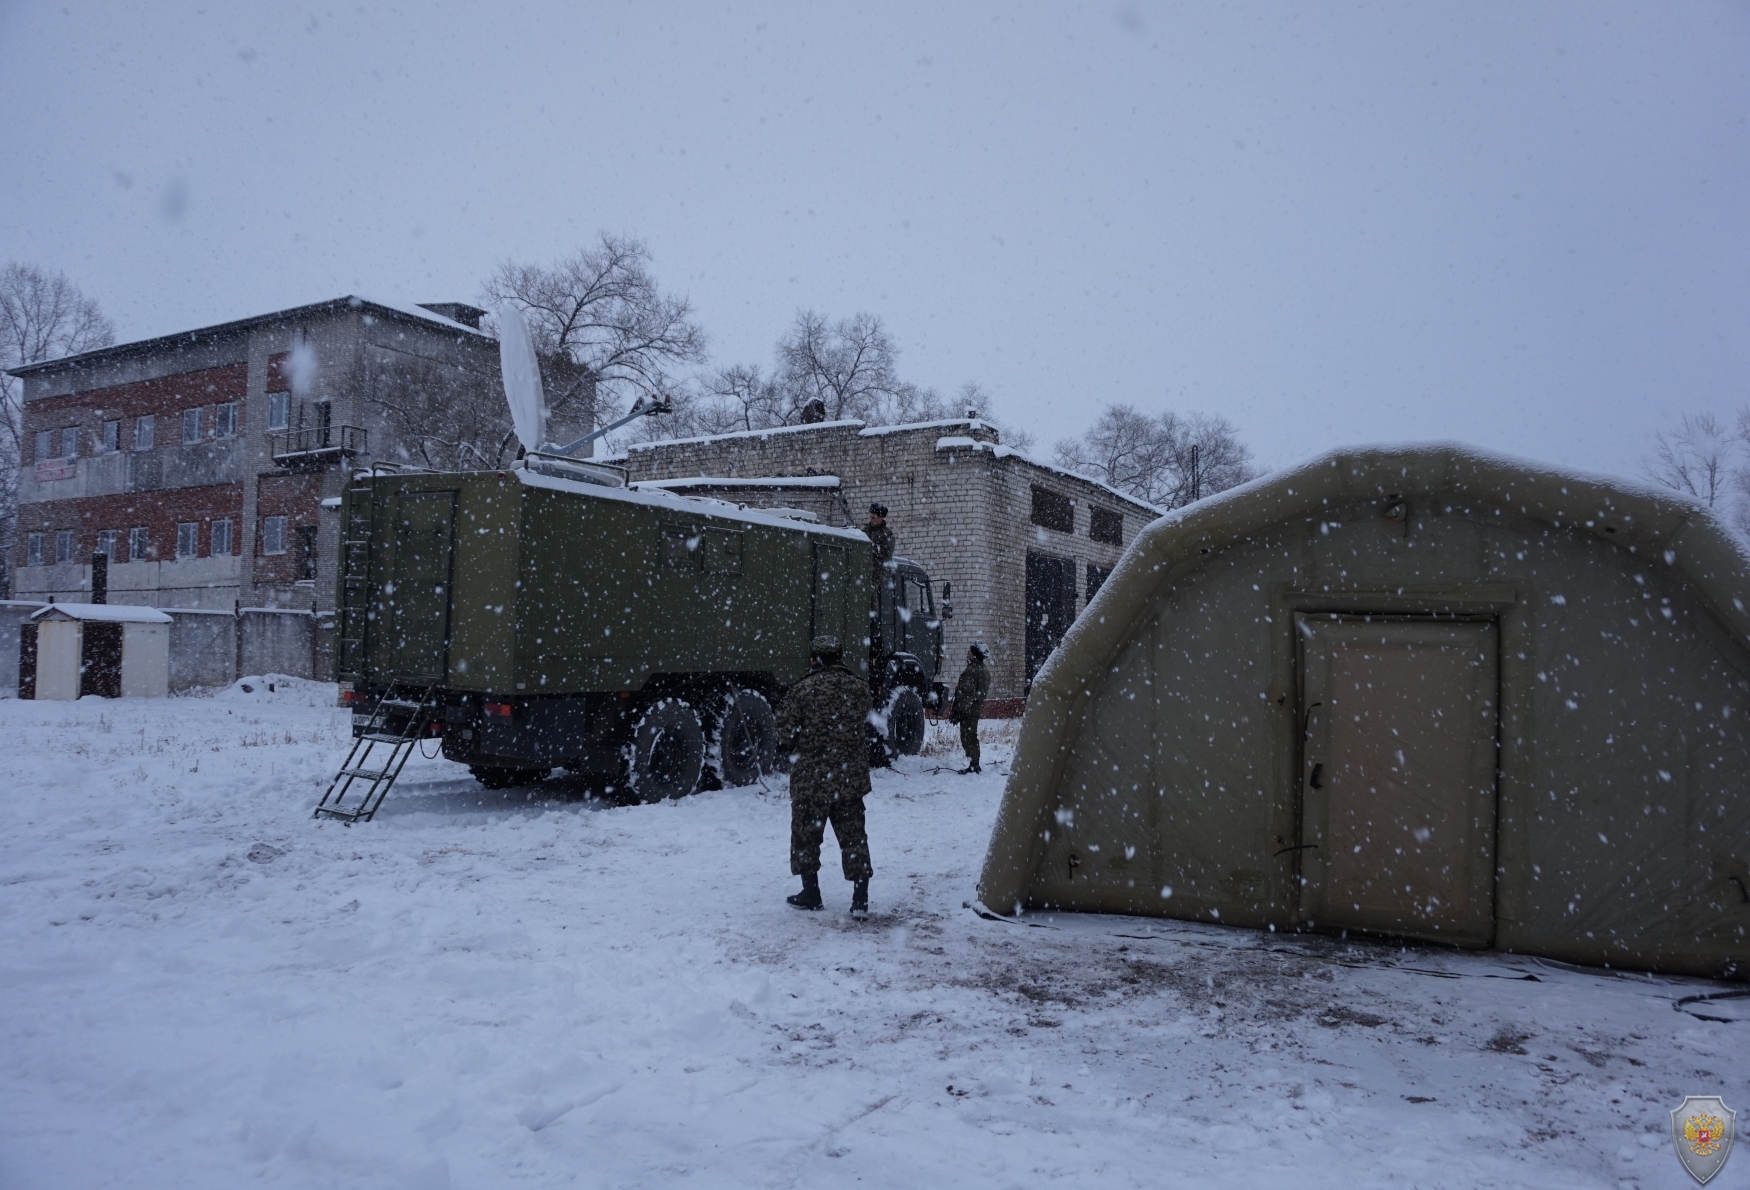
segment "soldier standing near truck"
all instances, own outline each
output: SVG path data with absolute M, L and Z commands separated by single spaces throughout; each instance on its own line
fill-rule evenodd
M 801 891 L 786 898 L 796 908 L 818 910 L 824 906 L 818 880 L 825 826 L 830 820 L 841 851 L 844 877 L 854 883 L 851 913 L 860 915 L 868 912 L 868 885 L 872 872 L 862 798 L 872 790 L 864 732 L 871 708 L 870 686 L 844 666 L 839 638 L 821 635 L 810 643 L 812 671 L 789 689 L 778 716 L 779 750 L 793 757 L 790 781 L 792 803 L 791 868 L 804 882 Z
M 967 664 L 956 685 L 951 717 L 959 726 L 962 746 L 968 760 L 968 767 L 959 771 L 963 774 L 981 772 L 978 727 L 984 701 L 988 695 L 990 679 L 985 663 L 988 651 L 982 642 L 975 641 L 968 647 Z
M 880 503 L 870 504 L 868 521 L 863 531 L 874 546 L 873 566 L 878 582 L 883 576 L 895 555 L 896 541 L 893 531 L 886 525 L 887 507 Z

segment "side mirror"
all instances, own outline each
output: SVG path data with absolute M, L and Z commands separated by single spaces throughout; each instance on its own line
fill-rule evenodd
M 951 582 L 944 581 L 942 587 L 942 604 L 941 619 L 953 619 L 952 592 Z

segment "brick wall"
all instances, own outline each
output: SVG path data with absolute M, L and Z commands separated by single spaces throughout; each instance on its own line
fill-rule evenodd
M 301 531 L 316 529 L 320 523 L 320 507 L 326 476 L 323 472 L 303 473 L 267 473 L 257 477 L 256 526 L 254 549 L 254 581 L 259 586 L 292 584 L 305 578 Z M 287 522 L 285 552 L 280 554 L 265 554 L 265 527 L 267 518 L 285 515 Z
M 155 415 L 155 446 L 160 447 L 181 443 L 181 411 L 194 406 L 206 407 L 226 402 L 239 403 L 237 432 L 241 433 L 243 405 L 247 392 L 248 369 L 244 362 L 29 401 L 23 407 L 24 438 L 22 447 L 25 463 L 42 462 L 34 457 L 35 434 L 40 430 L 56 430 L 73 425 L 79 428 L 79 455 L 101 454 L 103 422 L 120 419 L 120 449 L 134 449 L 134 419 L 144 415 Z M 210 409 L 202 417 L 203 437 L 211 437 L 215 423 Z M 58 436 L 50 458 L 60 458 Z
M 88 563 L 97 545 L 100 530 L 119 530 L 115 562 L 176 558 L 177 528 L 180 523 L 199 523 L 199 557 L 211 556 L 211 521 L 228 518 L 232 521 L 232 555 L 241 550 L 243 484 L 239 482 L 189 488 L 174 488 L 142 493 L 123 493 L 21 505 L 18 512 L 18 543 L 15 564 L 24 567 L 29 533 L 45 532 L 45 561 L 53 559 L 54 535 L 63 529 L 75 531 L 74 560 Z M 131 557 L 128 532 L 135 527 L 146 527 L 150 548 L 146 558 Z

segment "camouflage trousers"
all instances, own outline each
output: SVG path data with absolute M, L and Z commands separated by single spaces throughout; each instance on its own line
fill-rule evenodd
M 978 721 L 975 719 L 963 720 L 959 723 L 960 738 L 962 747 L 969 762 L 975 764 L 980 761 L 980 747 L 978 733 Z
M 841 852 L 844 876 L 848 880 L 867 880 L 873 873 L 866 830 L 863 797 L 858 795 L 828 801 L 792 798 L 791 865 L 792 873 L 798 875 L 819 871 L 821 864 L 820 855 L 826 824 L 830 821 Z

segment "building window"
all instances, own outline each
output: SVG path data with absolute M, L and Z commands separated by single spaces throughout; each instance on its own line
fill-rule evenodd
M 1110 568 L 1087 564 L 1086 569 L 1086 590 L 1084 603 L 1090 603 L 1101 588 L 1111 572 Z
M 1117 545 L 1122 545 L 1122 530 L 1123 518 L 1121 513 L 1093 506 L 1090 510 L 1089 536 L 1093 541 Z
M 74 551 L 74 533 L 68 529 L 56 532 L 56 564 L 67 563 L 73 561 Z
M 198 556 L 199 533 L 199 522 L 178 523 L 177 530 L 177 559 L 193 558 Z
M 267 394 L 268 416 L 267 429 L 272 430 L 285 430 L 289 427 L 290 392 L 273 392 Z
M 263 519 L 262 538 L 262 553 L 269 555 L 281 555 L 286 554 L 287 516 L 270 516 Z
M 147 559 L 149 552 L 149 535 L 146 527 L 135 527 L 129 530 L 129 555 L 130 561 L 143 561 Z
M 297 531 L 299 551 L 298 549 L 299 581 L 316 579 L 317 555 L 317 526 L 298 526 Z
M 230 556 L 232 552 L 232 521 L 228 519 L 219 519 L 212 522 L 210 552 L 210 556 Z
M 201 435 L 201 407 L 194 407 L 183 411 L 182 420 L 182 440 L 183 444 L 199 443 Z
M 155 427 L 155 415 L 143 415 L 135 418 L 135 431 L 134 450 L 139 451 L 149 450 L 154 447 Z
M 48 430 L 38 431 L 35 437 L 35 447 L 34 462 L 44 462 L 54 457 L 53 431 Z
M 77 444 L 78 438 L 78 427 L 66 427 L 61 432 L 61 457 L 70 460 L 76 458 L 78 454 Z
M 118 549 L 120 530 L 101 530 L 97 537 L 97 553 L 102 554 L 109 562 L 115 562 Z
M 236 413 L 237 407 L 234 402 L 218 404 L 215 408 L 214 436 L 218 438 L 229 438 L 235 436 L 236 430 Z
M 1074 501 L 1063 494 L 1034 485 L 1032 491 L 1031 523 L 1045 528 L 1068 533 L 1074 531 Z
M 121 423 L 119 419 L 103 422 L 101 434 L 102 452 L 111 453 L 119 451 L 120 429 Z
M 30 533 L 27 538 L 27 559 L 26 564 L 32 566 L 42 566 L 43 559 L 44 533 Z

